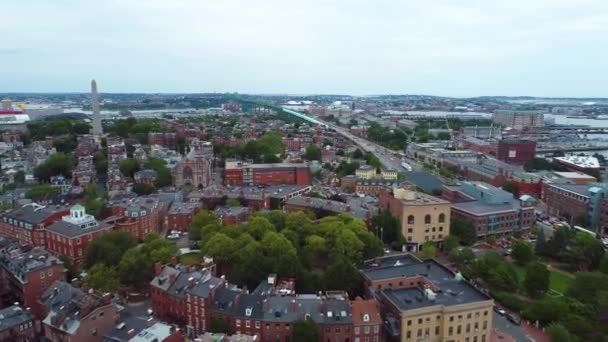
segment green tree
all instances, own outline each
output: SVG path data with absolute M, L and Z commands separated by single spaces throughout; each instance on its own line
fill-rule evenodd
M 56 189 L 52 186 L 48 184 L 38 184 L 40 185 L 35 185 L 29 188 L 26 192 L 25 197 L 31 199 L 34 201 L 39 201 L 47 198 L 52 195 L 57 193 Z
M 225 234 L 221 233 L 215 233 L 202 247 L 202 251 L 207 255 L 213 257 L 216 261 L 220 263 L 229 261 L 236 247 L 234 240 Z
M 218 217 L 214 213 L 209 211 L 210 210 L 203 209 L 196 214 L 193 218 L 192 223 L 190 227 L 188 233 L 189 239 L 193 241 L 197 241 L 201 240 L 202 236 L 202 228 L 208 225 L 220 224 Z
M 608 283 L 608 275 L 600 272 L 578 272 L 575 279 L 570 285 L 566 293 L 569 296 L 583 303 L 592 305 L 597 304 L 598 293 L 605 290 L 606 286 Z
M 318 146 L 314 145 L 310 145 L 306 147 L 305 152 L 303 156 L 304 159 L 309 160 L 315 160 L 320 161 L 321 159 L 321 154 L 322 154 L 321 150 Z
M 372 219 L 372 225 L 376 231 L 377 236 L 382 236 L 383 242 L 388 243 L 398 242 L 399 243 L 403 243 L 404 239 L 401 233 L 401 225 L 399 219 L 394 216 L 388 211 L 383 211 L 376 215 Z
M 296 321 L 293 325 L 293 335 L 292 342 L 316 342 L 321 340 L 320 332 L 318 327 L 316 323 L 311 319 L 303 320 Z
M 435 258 L 437 254 L 437 248 L 434 242 L 432 241 L 427 241 L 421 246 L 421 250 L 417 254 L 419 258 L 423 260 L 427 260 Z
M 525 265 L 529 263 L 535 259 L 534 247 L 528 241 L 519 240 L 514 243 L 513 242 L 511 257 L 517 264 L 521 265 Z
M 212 333 L 223 334 L 231 335 L 235 333 L 234 332 L 231 326 L 224 318 L 220 317 L 211 317 L 208 331 Z
M 242 205 L 238 199 L 228 199 L 225 204 L 230 207 L 237 207 Z
M 126 177 L 133 177 L 134 173 L 138 171 L 139 171 L 140 167 L 138 162 L 136 160 L 129 158 L 122 160 L 119 163 L 119 168 L 122 174 Z
M 529 264 L 526 268 L 526 273 L 524 281 L 524 286 L 528 295 L 534 298 L 540 298 L 549 288 L 549 281 L 550 273 L 546 265 L 540 262 L 534 262 Z
M 107 266 L 113 266 L 118 265 L 124 253 L 129 249 L 135 246 L 137 242 L 129 233 L 122 231 L 109 233 L 97 238 L 91 242 L 85 252 L 84 265 L 85 269 L 91 268 L 94 264 L 104 264 Z
M 599 271 L 604 272 L 602 273 L 608 274 L 608 255 L 604 255 L 604 257 L 603 257 L 599 267 Z
M 461 249 L 455 248 L 450 251 L 448 257 L 450 261 L 459 265 L 466 265 L 472 263 L 475 259 L 475 255 L 473 251 L 469 248 L 465 248 Z
M 24 184 L 25 182 L 25 172 L 22 170 L 20 170 L 16 172 L 14 176 L 14 182 L 18 184 Z
M 107 157 L 106 159 L 106 154 L 102 151 L 96 151 L 94 155 L 94 164 L 98 175 L 103 175 L 107 174 L 108 164 Z
M 162 159 L 154 158 L 150 158 L 146 161 L 145 166 L 146 168 L 154 170 L 156 172 L 157 176 L 156 184 L 157 188 L 160 188 L 171 185 L 173 181 L 172 176 L 170 169 L 166 165 L 166 161 Z
M 450 252 L 456 248 L 459 247 L 460 243 L 458 237 L 455 236 L 450 234 L 444 240 L 444 244 L 443 244 L 445 252 Z
M 352 157 L 352 158 L 357 159 L 362 159 L 363 157 L 364 156 L 362 151 L 358 148 L 353 152 Z
M 550 337 L 552 342 L 577 342 L 579 338 L 569 333 L 567 329 L 563 325 L 559 324 L 553 324 L 548 327 L 547 331 Z
M 86 276 L 84 280 L 85 284 L 100 291 L 107 292 L 115 292 L 120 285 L 119 279 L 116 271 L 113 267 L 109 266 L 102 263 L 98 263 L 88 270 Z
M 601 261 L 604 256 L 605 252 L 604 248 L 601 242 L 589 234 L 581 232 L 578 232 L 570 242 L 569 247 L 570 256 L 578 263 L 578 265 L 584 269 L 597 269 L 599 266 Z
M 518 185 L 512 182 L 507 182 L 503 185 L 502 189 L 513 194 L 516 197 L 520 196 L 519 195 L 519 190 Z
M 172 257 L 177 255 L 178 249 L 175 243 L 164 239 L 155 233 L 147 235 L 142 244 L 134 248 L 129 249 L 122 257 L 118 266 L 118 273 L 122 283 L 125 285 L 138 289 L 146 288 L 155 275 L 153 271 L 155 262 L 168 263 Z
M 349 295 L 362 295 L 363 289 L 363 281 L 357 268 L 344 256 L 338 256 L 328 267 L 324 274 L 324 278 L 325 288 L 329 290 L 343 290 L 349 293 Z
M 149 184 L 139 183 L 141 184 L 137 184 L 133 185 L 132 191 L 138 195 L 140 196 L 147 195 L 154 193 L 156 189 L 153 184 Z
M 49 156 L 46 161 L 34 169 L 34 175 L 39 181 L 49 182 L 52 176 L 61 175 L 68 177 L 71 175 L 71 171 L 72 163 L 69 157 L 62 153 L 56 153 Z
M 477 233 L 473 224 L 468 220 L 463 219 L 459 218 L 451 219 L 450 233 L 458 238 L 460 242 L 465 245 L 470 245 L 477 241 Z

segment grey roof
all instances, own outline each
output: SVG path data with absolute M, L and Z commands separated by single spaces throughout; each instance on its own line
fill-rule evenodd
M 29 204 L 17 209 L 7 212 L 2 216 L 10 218 L 21 221 L 35 225 L 41 223 L 52 215 L 59 211 L 67 210 L 68 208 L 64 206 L 42 206 L 35 204 Z
M 572 192 L 576 193 L 580 195 L 588 197 L 589 195 L 589 190 L 590 186 L 588 185 L 565 184 L 564 184 L 550 184 L 550 185 Z
M 466 281 L 456 279 L 455 274 L 444 266 L 434 260 L 426 261 L 421 261 L 408 254 L 401 254 L 366 262 L 361 270 L 364 277 L 371 280 L 382 280 L 395 279 L 396 283 L 401 278 L 423 276 L 439 289 L 435 293 L 437 297 L 433 300 L 426 298 L 423 288 L 419 287 L 374 290 L 376 295 L 388 299 L 393 305 L 401 310 L 406 310 L 438 305 L 450 306 L 481 301 L 491 300 L 491 298 Z
M 112 228 L 112 225 L 104 222 L 95 221 L 90 223 L 93 225 L 84 225 L 84 227 L 66 221 L 60 220 L 47 227 L 47 230 L 54 232 L 63 236 L 70 237 L 76 237 L 91 233 L 108 229 Z
M 247 199 L 260 200 L 263 194 L 268 197 L 281 199 L 287 197 L 291 194 L 308 189 L 312 186 L 308 185 L 296 185 L 287 184 L 283 185 L 263 186 L 241 186 L 237 187 L 227 186 L 209 186 L 202 190 L 190 193 L 187 197 L 192 198 L 216 198 L 225 197 L 229 199 L 234 199 L 243 198 Z
M 197 209 L 201 207 L 200 203 L 194 202 L 174 202 L 168 212 L 170 214 L 186 214 L 193 213 L 194 210 Z
M 32 321 L 32 316 L 30 312 L 24 310 L 20 307 L 15 305 L 0 310 L 0 331 L 4 331 L 9 329 L 14 328 L 22 324 Z
M 44 249 L 40 247 L 20 246 L 15 244 L 5 247 L 0 253 L 0 265 L 24 284 L 26 281 L 26 275 L 31 272 L 47 268 L 60 261 L 55 257 L 51 255 Z
M 455 209 L 479 215 L 487 214 L 495 212 L 510 211 L 520 210 L 521 206 L 518 200 L 512 200 L 511 204 L 488 204 L 481 201 L 475 201 L 452 203 L 452 209 Z
M 68 303 L 73 299 L 79 300 L 81 298 L 85 297 L 86 295 L 82 290 L 71 285 L 63 281 L 55 281 L 51 286 L 47 288 L 39 298 L 39 302 L 45 307 L 50 310 L 57 310 Z
M 291 205 L 313 209 L 321 210 L 338 214 L 343 213 L 349 214 L 361 219 L 365 219 L 369 216 L 371 217 L 373 214 L 369 208 L 365 208 L 358 206 L 352 206 L 343 202 L 332 200 L 318 198 L 314 197 L 296 196 L 286 201 L 286 205 Z
M 229 216 L 238 216 L 245 215 L 249 213 L 251 209 L 248 207 L 238 206 L 234 207 L 228 206 L 220 206 L 216 207 L 215 212 L 218 217 Z
M 168 294 L 180 298 L 185 297 L 187 293 L 202 297 L 207 297 L 212 288 L 216 288 L 223 283 L 222 279 L 212 276 L 209 270 L 190 270 L 180 264 L 174 267 L 168 266 L 164 266 L 160 274 L 156 276 L 150 283 L 151 285 L 168 292 Z M 192 277 L 192 287 L 189 287 L 190 279 Z
M 406 173 L 406 181 L 415 185 L 421 189 L 425 192 L 430 193 L 437 189 L 441 190 L 443 184 L 438 178 L 427 172 L 423 171 L 415 171 Z
M 120 314 L 120 322 L 111 330 L 103 336 L 102 341 L 105 342 L 128 342 L 131 338 L 127 332 L 132 329 L 137 334 L 149 327 L 148 326 L 147 321 L 150 317 L 147 312 L 150 307 L 148 301 L 144 305 L 132 306 L 126 307 Z M 123 322 L 125 326 L 121 326 Z M 162 323 L 154 323 L 157 324 L 164 324 Z

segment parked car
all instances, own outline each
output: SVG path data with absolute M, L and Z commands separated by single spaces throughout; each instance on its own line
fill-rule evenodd
M 179 239 L 180 237 L 180 235 L 178 234 L 170 234 L 166 237 L 169 239 Z
M 521 318 L 518 316 L 512 313 L 511 313 L 507 315 L 507 319 L 512 323 L 516 325 L 520 325 L 521 323 Z
M 494 311 L 498 314 L 502 316 L 504 316 L 506 312 L 505 310 L 498 306 L 494 306 Z

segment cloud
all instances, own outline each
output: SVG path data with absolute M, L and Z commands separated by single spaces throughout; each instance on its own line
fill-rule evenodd
M 0 91 L 86 91 L 89 78 L 96 77 L 105 91 L 148 91 L 152 92 L 233 91 L 260 93 L 426 93 L 461 96 L 498 94 L 505 95 L 602 96 L 606 92 L 598 77 L 580 74 L 580 64 L 605 70 L 604 59 L 584 56 L 605 56 L 607 22 L 608 2 L 600 0 L 522 0 L 500 1 L 465 0 L 352 0 L 348 1 L 326 0 L 295 1 L 291 0 L 148 0 L 144 2 L 132 0 L 4 0 L 3 13 L 12 13 L 0 20 L 0 31 L 12 33 L 3 37 L 0 64 L 10 69 L 10 75 L 21 75 L 22 79 L 0 78 Z M 548 82 L 538 75 L 540 69 L 551 80 L 563 78 L 569 82 Z M 524 75 L 536 75 L 527 80 Z

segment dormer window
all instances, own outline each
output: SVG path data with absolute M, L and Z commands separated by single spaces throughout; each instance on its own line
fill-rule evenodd
M 370 318 L 371 317 L 367 314 L 364 314 L 363 317 L 363 321 L 365 322 L 369 322 Z
M 245 313 L 246 316 L 249 317 L 252 315 L 252 308 L 246 308 Z

